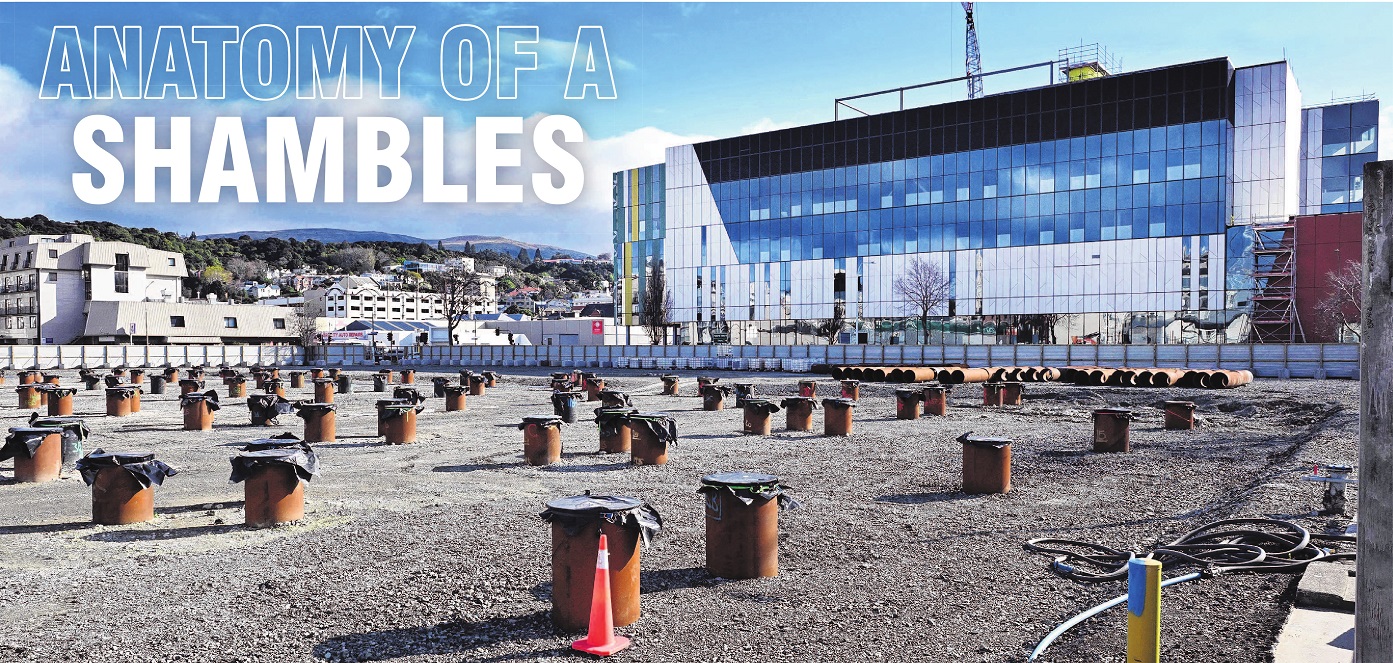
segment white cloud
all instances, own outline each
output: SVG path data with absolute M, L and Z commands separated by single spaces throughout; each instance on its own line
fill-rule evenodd
M 0 215 L 14 217 L 41 213 L 60 220 L 77 218 L 205 233 L 325 225 L 347 228 L 389 230 L 431 239 L 464 234 L 499 234 L 523 240 L 556 244 L 596 253 L 609 250 L 612 172 L 662 162 L 665 148 L 710 139 L 705 136 L 684 136 L 648 126 L 616 136 L 592 139 L 572 149 L 585 168 L 586 182 L 579 200 L 565 206 L 543 205 L 528 193 L 526 202 L 513 205 L 428 205 L 421 202 L 421 116 L 443 114 L 406 88 L 400 100 L 299 100 L 290 95 L 275 102 L 167 102 L 91 101 L 79 103 L 38 100 L 36 87 L 24 81 L 12 68 L 0 67 L 0 134 Z M 405 200 L 392 204 L 238 204 L 229 188 L 219 204 L 135 204 L 132 199 L 131 148 L 132 117 L 145 114 L 190 116 L 193 129 L 192 188 L 198 192 L 211 127 L 216 116 L 241 116 L 257 176 L 259 193 L 264 197 L 265 117 L 288 116 L 299 118 L 303 142 L 315 116 L 345 117 L 345 197 L 354 200 L 356 117 L 387 116 L 402 119 L 412 130 L 413 148 L 407 155 L 414 168 L 413 188 Z M 89 170 L 72 152 L 72 128 L 87 114 L 109 114 L 126 128 L 126 144 L 110 150 L 127 164 L 127 188 L 118 202 L 103 206 L 81 204 L 72 191 L 71 174 Z M 472 184 L 475 170 L 473 123 L 446 116 L 447 182 Z M 541 115 L 525 118 L 525 133 L 505 146 L 523 148 L 523 167 L 501 174 L 501 183 L 529 184 L 531 173 L 550 171 L 531 151 L 530 134 Z M 167 187 L 162 176 L 158 196 L 167 197 Z M 366 85 L 364 94 L 375 95 L 376 85 Z
M 795 122 L 785 121 L 776 121 L 767 117 L 765 117 L 753 123 L 745 126 L 740 129 L 740 135 L 747 135 L 761 133 L 789 128 L 796 126 Z

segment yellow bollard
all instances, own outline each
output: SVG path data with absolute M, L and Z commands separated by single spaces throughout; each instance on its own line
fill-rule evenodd
M 1162 563 L 1153 559 L 1131 559 L 1128 565 L 1127 663 L 1160 663 L 1160 606 L 1162 571 Z

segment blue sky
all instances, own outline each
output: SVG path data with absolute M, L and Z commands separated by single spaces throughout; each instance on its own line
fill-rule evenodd
M 108 220 L 199 233 L 236 230 L 329 225 L 357 229 L 386 229 L 432 238 L 463 234 L 499 234 L 598 252 L 609 246 L 609 171 L 658 161 L 667 145 L 831 119 L 834 97 L 957 76 L 963 69 L 963 20 L 959 3 L 679 4 L 542 4 L 456 5 L 434 4 L 24 4 L 0 3 L 0 215 Z M 241 114 L 250 128 L 265 115 L 293 113 L 299 116 L 389 114 L 405 119 L 444 115 L 453 140 L 467 145 L 475 115 L 574 115 L 586 131 L 586 191 L 578 201 L 560 208 L 531 201 L 516 205 L 423 205 L 409 200 L 390 205 L 134 204 L 129 193 L 109 206 L 85 206 L 73 194 L 69 175 L 78 168 L 70 137 L 75 120 L 92 113 L 195 116 L 195 192 L 203 160 L 198 151 L 200 118 Z M 37 92 L 52 25 L 76 23 L 88 40 L 93 25 L 145 25 L 148 50 L 157 25 L 239 25 L 416 25 L 401 100 L 348 102 L 152 101 L 40 101 Z M 1382 4 L 1293 4 L 978 3 L 977 18 L 984 69 L 991 70 L 1053 59 L 1061 47 L 1099 41 L 1120 57 L 1123 71 L 1223 56 L 1240 66 L 1289 58 L 1307 102 L 1393 90 L 1393 74 L 1378 51 L 1393 29 L 1393 6 Z M 498 25 L 538 25 L 544 44 L 541 70 L 526 75 L 519 99 L 460 102 L 446 96 L 438 83 L 439 39 L 456 23 L 474 23 L 490 31 Z M 561 96 L 572 43 L 579 25 L 602 25 L 615 67 L 617 101 L 566 101 Z M 1043 72 L 987 79 L 986 92 L 1043 84 Z M 962 96 L 965 89 L 956 83 L 920 101 Z M 451 164 L 450 172 L 469 181 L 473 164 Z

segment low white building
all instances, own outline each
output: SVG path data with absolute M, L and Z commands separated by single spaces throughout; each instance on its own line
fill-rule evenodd
M 84 335 L 88 310 L 94 303 L 109 302 L 174 301 L 180 296 L 182 281 L 188 274 L 183 254 L 152 249 L 131 243 L 96 241 L 89 234 L 29 235 L 0 240 L 0 344 L 71 344 Z M 131 332 L 137 338 L 145 335 L 138 326 Z
M 180 302 L 96 301 L 90 303 L 82 339 L 85 343 L 104 344 L 290 344 L 300 342 L 298 310 L 291 308 L 193 300 Z

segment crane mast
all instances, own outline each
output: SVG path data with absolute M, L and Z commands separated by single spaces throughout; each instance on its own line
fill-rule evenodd
M 966 71 L 969 100 L 981 97 L 983 93 L 981 59 L 974 18 L 974 2 L 962 2 L 961 4 L 966 16 Z

